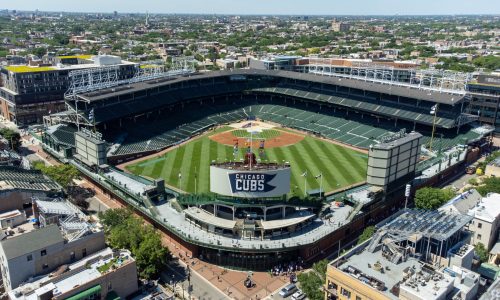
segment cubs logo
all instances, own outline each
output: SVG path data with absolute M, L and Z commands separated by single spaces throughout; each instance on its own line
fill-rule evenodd
M 277 187 L 269 184 L 269 182 L 275 178 L 276 174 L 270 174 L 248 173 L 234 173 L 229 175 L 231 187 L 233 193 L 244 192 L 263 192 L 261 193 L 269 192 L 275 189 Z

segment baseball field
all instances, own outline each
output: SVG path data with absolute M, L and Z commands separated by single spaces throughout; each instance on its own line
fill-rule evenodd
M 247 152 L 252 141 L 252 150 L 256 154 L 258 162 L 288 162 L 291 166 L 291 194 L 303 196 L 305 190 L 319 189 L 322 177 L 324 191 L 327 192 L 365 180 L 366 176 L 367 155 L 363 153 L 314 137 L 279 128 L 267 129 L 251 133 L 244 129 L 236 129 L 228 126 L 217 129 L 157 156 L 129 164 L 124 167 L 132 173 L 150 178 L 164 178 L 167 184 L 185 191 L 201 193 L 209 191 L 209 167 L 211 162 L 236 161 L 243 160 L 243 155 Z M 264 143 L 264 150 L 259 149 Z

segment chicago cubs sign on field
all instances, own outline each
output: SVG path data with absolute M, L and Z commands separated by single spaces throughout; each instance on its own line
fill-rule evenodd
M 235 173 L 229 175 L 230 179 L 231 187 L 233 193 L 240 192 L 268 192 L 272 191 L 276 187 L 269 184 L 270 181 L 275 178 L 276 174 L 254 173 Z
M 286 194 L 290 191 L 290 167 L 253 170 L 230 169 L 227 166 L 210 166 L 210 191 L 218 194 L 230 196 L 253 198 L 260 197 L 274 197 Z

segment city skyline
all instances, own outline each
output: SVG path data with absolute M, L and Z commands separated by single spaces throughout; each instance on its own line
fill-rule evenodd
M 33 0 L 20 0 L 13 3 L 6 3 L 2 5 L 2 9 L 30 10 L 72 12 L 89 12 L 110 13 L 114 11 L 121 13 L 139 13 L 143 12 L 171 14 L 220 14 L 255 15 L 441 15 L 500 14 L 500 3 L 489 0 L 483 0 L 464 2 L 457 5 L 456 1 L 450 0 L 433 1 L 429 0 L 423 0 L 417 3 L 413 3 L 391 0 L 384 0 L 375 2 L 364 0 L 355 0 L 343 3 L 324 0 L 302 1 L 297 0 L 279 1 L 275 0 L 267 1 L 260 0 L 249 2 L 239 0 L 235 1 L 227 0 L 215 0 L 208 3 L 202 0 L 195 0 L 181 1 L 177 0 L 166 2 L 159 0 L 151 0 L 146 3 L 128 0 L 103 2 L 95 0 L 89 0 L 84 3 L 77 3 L 58 0 L 50 0 L 34 5 Z

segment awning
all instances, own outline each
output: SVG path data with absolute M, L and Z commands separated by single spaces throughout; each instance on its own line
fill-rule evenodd
M 106 297 L 106 300 L 119 300 L 121 299 L 115 291 L 112 291 L 108 293 Z
M 79 293 L 66 299 L 67 300 L 81 300 L 89 298 L 92 295 L 100 294 L 102 287 L 101 289 L 101 285 L 97 285 L 93 287 Z

